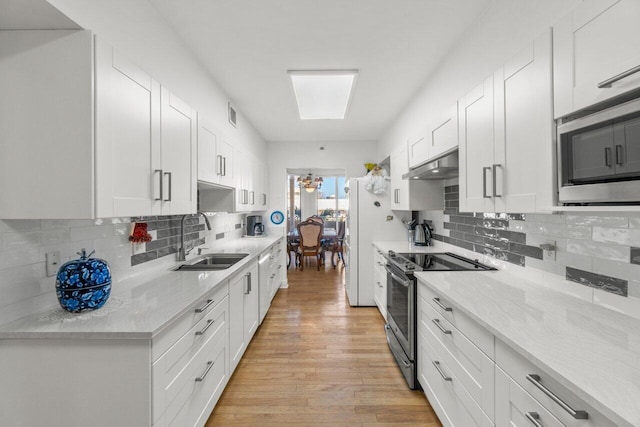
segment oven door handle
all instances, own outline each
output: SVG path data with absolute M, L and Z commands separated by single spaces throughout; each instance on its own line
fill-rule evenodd
M 385 264 L 385 269 L 386 269 L 388 273 L 393 279 L 397 281 L 401 284 L 406 287 L 408 287 L 411 285 L 411 281 L 400 277 L 391 271 L 391 269 L 386 265 Z

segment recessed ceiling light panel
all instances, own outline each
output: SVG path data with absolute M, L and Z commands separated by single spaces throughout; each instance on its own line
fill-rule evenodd
M 301 120 L 326 119 L 344 119 L 349 105 L 353 88 L 358 72 L 357 70 L 289 70 L 288 73 L 291 78 Z

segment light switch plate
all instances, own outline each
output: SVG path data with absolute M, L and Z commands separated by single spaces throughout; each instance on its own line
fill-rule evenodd
M 555 261 L 556 259 L 556 241 L 545 241 L 544 243 L 539 246 L 543 249 L 543 260 L 548 261 Z
M 57 272 L 60 267 L 60 251 L 55 251 L 46 253 L 46 273 L 47 277 L 56 276 Z

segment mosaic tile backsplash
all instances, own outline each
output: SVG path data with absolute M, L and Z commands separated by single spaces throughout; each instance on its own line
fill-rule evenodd
M 534 268 L 555 274 L 574 282 L 625 297 L 640 298 L 640 213 L 613 213 L 609 214 L 595 213 L 528 214 L 510 213 L 471 213 L 459 212 L 459 188 L 457 184 L 444 187 L 445 211 L 422 211 L 421 217 L 432 221 L 434 228 L 434 238 L 475 252 L 484 254 L 519 266 Z M 555 259 L 545 259 L 540 244 L 554 242 L 556 246 Z

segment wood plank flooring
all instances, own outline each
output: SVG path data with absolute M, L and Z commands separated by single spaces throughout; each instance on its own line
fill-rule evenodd
M 258 330 L 208 421 L 205 427 L 222 426 L 369 426 L 442 427 L 422 392 L 409 390 L 388 349 L 383 328 L 384 321 L 376 307 L 350 307 L 347 301 L 342 280 L 343 268 L 332 269 L 330 263 L 317 272 L 314 264 L 302 271 L 288 270 L 289 288 L 279 290 L 263 323 Z

